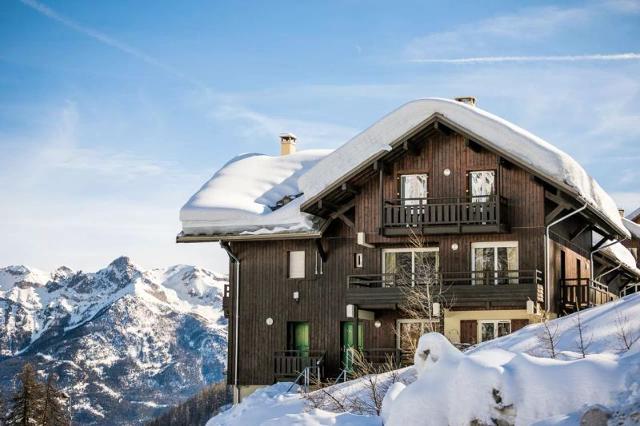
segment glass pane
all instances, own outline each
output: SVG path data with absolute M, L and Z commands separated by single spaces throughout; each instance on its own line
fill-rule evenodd
M 427 196 L 427 174 L 417 174 L 413 175 L 401 175 L 401 198 L 408 199 L 404 201 L 404 205 L 410 205 L 425 204 Z
M 498 325 L 498 337 L 501 337 L 510 334 L 511 330 L 511 326 L 510 322 L 499 322 Z
M 488 201 L 488 196 L 495 194 L 495 175 L 494 171 L 478 171 L 470 173 L 470 182 L 471 194 L 475 201 L 482 202 Z
M 497 247 L 497 271 L 517 271 L 518 267 L 517 260 L 517 247 Z M 504 273 L 499 273 L 497 278 L 499 279 L 498 283 L 506 283 L 508 282 L 516 284 L 518 281 L 518 272 Z
M 493 323 L 482 323 L 481 328 L 481 342 L 493 339 L 495 335 L 495 324 Z
M 389 252 L 385 254 L 385 272 L 396 274 L 395 280 L 398 285 L 411 285 L 413 279 L 412 270 L 412 252 Z
M 491 278 L 491 283 L 492 285 L 494 276 L 493 272 L 495 268 L 495 248 L 474 248 L 475 261 L 475 265 L 474 265 L 476 273 L 474 274 L 475 280 L 474 284 L 482 284 L 487 283 Z M 491 271 L 491 273 L 487 272 L 482 271 Z
M 417 284 L 433 284 L 437 276 L 439 265 L 439 257 L 437 251 L 432 251 L 428 252 L 414 252 L 414 267 L 415 279 Z
M 417 343 L 419 339 L 422 334 L 422 323 L 418 322 L 401 322 L 400 325 L 399 346 L 401 350 L 409 352 L 413 354 L 417 347 Z

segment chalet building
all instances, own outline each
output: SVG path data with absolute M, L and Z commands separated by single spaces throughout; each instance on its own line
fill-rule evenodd
M 416 100 L 399 107 L 335 150 L 296 150 L 297 140 L 293 134 L 281 135 L 281 156 L 246 154 L 229 161 L 181 209 L 182 232 L 177 237 L 178 243 L 219 242 L 230 256 L 229 283 L 222 305 L 229 320 L 228 382 L 234 386 L 239 397 L 282 378 L 292 379 L 307 366 L 321 366 L 324 377 L 337 377 L 348 362 L 346 349 L 357 347 L 369 358 L 391 355 L 400 362 L 402 354 L 425 329 L 434 325 L 456 344 L 472 344 L 502 336 L 539 320 L 544 312 L 554 317 L 613 300 L 640 280 L 640 272 L 633 254 L 619 242 L 639 236 L 623 219 L 611 197 L 567 154 L 527 131 L 476 107 L 474 98 Z M 432 318 L 408 318 L 402 308 L 411 289 L 433 288 L 443 289 L 431 307 Z M 417 273 L 418 264 L 432 267 L 428 279 Z

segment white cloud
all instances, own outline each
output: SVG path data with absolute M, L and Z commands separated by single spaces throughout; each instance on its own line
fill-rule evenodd
M 543 7 L 544 8 L 526 9 L 518 13 L 491 18 L 459 26 L 450 31 L 436 32 L 413 39 L 404 50 L 410 60 L 417 60 L 435 58 L 442 58 L 465 55 L 472 52 L 474 57 L 492 53 L 511 42 L 516 41 L 522 46 L 539 41 L 566 29 L 575 27 L 588 21 L 592 12 L 586 8 L 575 8 Z

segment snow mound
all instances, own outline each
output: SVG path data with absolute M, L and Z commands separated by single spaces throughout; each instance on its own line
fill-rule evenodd
M 300 232 L 316 230 L 317 219 L 310 215 L 301 213 L 299 207 L 304 198 L 305 189 L 299 183 L 299 178 L 320 160 L 329 154 L 331 150 L 306 150 L 284 156 L 271 156 L 259 154 L 246 154 L 234 158 L 219 170 L 181 209 L 180 216 L 184 235 L 213 234 L 279 232 Z
M 494 424 L 498 419 L 516 425 L 528 425 L 535 421 L 577 410 L 587 405 L 601 404 L 606 405 L 614 403 L 618 393 L 626 384 L 630 367 L 640 362 L 640 355 L 636 353 L 619 359 L 613 355 L 593 355 L 583 359 L 568 361 L 538 358 L 522 353 L 513 353 L 498 349 L 485 350 L 467 355 L 461 353 L 439 334 L 427 334 L 420 339 L 417 352 L 423 354 L 425 359 L 418 367 L 418 379 L 399 392 L 395 398 L 389 398 L 383 408 L 388 415 L 387 426 L 431 424 L 467 425 L 475 421 L 481 424 Z
M 300 179 L 300 185 L 305 186 L 305 196 L 309 200 L 341 179 L 352 170 L 379 154 L 390 149 L 390 144 L 409 134 L 413 129 L 430 119 L 435 113 L 459 126 L 472 136 L 476 137 L 496 150 L 511 156 L 577 196 L 614 226 L 621 235 L 628 236 L 628 232 L 622 223 L 617 206 L 612 199 L 593 178 L 589 176 L 582 166 L 567 154 L 535 135 L 501 118 L 478 108 L 454 100 L 435 98 L 428 98 L 408 102 L 385 116 L 326 157 Z

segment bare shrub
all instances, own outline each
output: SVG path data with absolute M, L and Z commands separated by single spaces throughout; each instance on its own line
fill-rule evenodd
M 556 358 L 557 354 L 557 344 L 560 336 L 559 329 L 557 324 L 549 324 L 549 320 L 548 313 L 543 312 L 542 317 L 542 321 L 543 327 L 541 331 L 537 337 L 541 344 L 552 358 Z
M 640 333 L 634 332 L 631 324 L 628 317 L 624 315 L 619 311 L 617 311 L 616 316 L 616 335 L 618 342 L 620 351 L 625 351 L 629 350 L 640 337 Z
M 577 328 L 578 336 L 575 343 L 578 349 L 582 356 L 582 358 L 586 358 L 588 351 L 593 339 L 591 334 L 587 335 L 589 328 L 583 324 L 580 312 L 579 308 L 574 319 L 576 330 Z

